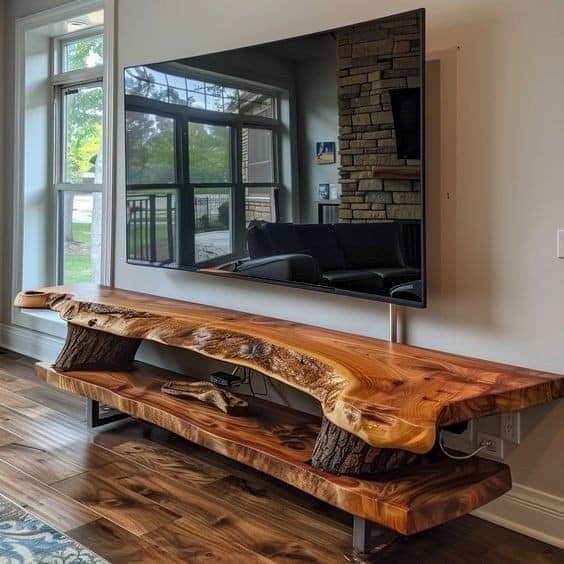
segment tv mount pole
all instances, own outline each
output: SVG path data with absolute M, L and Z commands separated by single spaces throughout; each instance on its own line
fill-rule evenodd
M 388 340 L 392 343 L 398 343 L 398 306 L 395 304 L 389 304 L 389 333 Z

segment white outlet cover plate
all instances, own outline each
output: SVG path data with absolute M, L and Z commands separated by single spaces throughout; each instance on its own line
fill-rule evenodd
M 484 449 L 479 452 L 479 455 L 485 458 L 498 461 L 502 461 L 504 458 L 504 441 L 499 437 L 479 432 L 477 436 L 477 445 L 480 446 L 483 441 L 492 441 L 492 446 Z
M 557 230 L 557 258 L 564 258 L 564 228 L 559 227 Z

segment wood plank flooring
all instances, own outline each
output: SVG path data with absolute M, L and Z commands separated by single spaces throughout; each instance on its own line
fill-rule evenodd
M 401 564 L 516 563 L 539 564 L 564 562 L 564 551 L 469 516 L 413 537 L 400 539 L 384 551 L 361 560 L 351 552 L 351 520 L 349 516 L 292 488 L 156 428 L 128 420 L 107 431 L 88 433 L 85 428 L 85 405 L 82 399 L 50 389 L 34 377 L 31 359 L 0 350 L 0 492 L 56 528 L 65 532 L 113 563 L 282 563 L 299 562 L 322 563 L 372 562 Z

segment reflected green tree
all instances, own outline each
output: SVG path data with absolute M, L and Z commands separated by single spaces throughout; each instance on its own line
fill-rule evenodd
M 189 127 L 189 159 L 190 181 L 194 183 L 227 183 L 231 181 L 230 151 L 230 128 L 225 126 L 219 126 L 190 122 Z

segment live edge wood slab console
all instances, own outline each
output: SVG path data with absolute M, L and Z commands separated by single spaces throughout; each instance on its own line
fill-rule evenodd
M 500 496 L 512 487 L 507 465 L 477 458 L 458 462 L 436 455 L 437 433 L 443 427 L 503 411 L 516 410 L 564 396 L 564 379 L 559 375 L 466 358 L 266 317 L 94 285 L 80 285 L 72 287 L 56 287 L 19 294 L 14 302 L 17 307 L 51 309 L 69 323 L 67 341 L 54 365 L 38 364 L 37 373 L 51 385 L 106 404 L 130 415 L 157 424 L 190 440 L 282 480 L 359 517 L 409 535 L 459 517 Z M 309 394 L 321 404 L 322 419 L 250 397 L 248 412 L 241 416 L 228 415 L 205 403 L 164 394 L 161 385 L 180 376 L 133 361 L 142 339 L 190 350 L 240 366 L 248 367 Z

